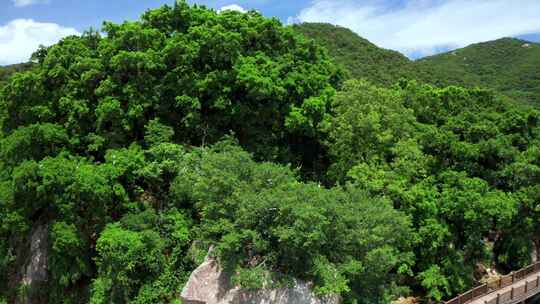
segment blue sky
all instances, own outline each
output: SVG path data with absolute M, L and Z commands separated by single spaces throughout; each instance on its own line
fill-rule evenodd
M 285 23 L 300 22 L 327 22 L 347 27 L 382 47 L 397 50 L 413 58 L 429 55 L 474 43 L 509 36 L 540 42 L 540 0 L 521 0 L 517 1 L 505 0 L 189 0 L 190 3 L 203 4 L 216 9 L 233 5 L 237 8 L 250 9 L 257 9 L 267 16 L 276 16 Z M 52 44 L 63 36 L 79 33 L 90 27 L 99 28 L 104 20 L 118 22 L 137 19 L 141 13 L 150 8 L 154 8 L 164 4 L 172 4 L 173 0 L 0 0 L 0 65 L 24 61 L 39 44 Z
M 145 10 L 158 7 L 164 4 L 172 5 L 175 0 L 95 0 L 91 1 L 75 0 L 66 0 L 18 1 L 28 5 L 17 6 L 13 0 L 0 0 L 0 24 L 5 24 L 11 20 L 21 18 L 27 18 L 42 22 L 50 22 L 59 24 L 66 27 L 73 27 L 81 32 L 91 26 L 96 27 L 100 26 L 104 20 L 119 22 L 128 19 L 137 19 Z M 236 4 L 246 8 L 255 8 L 270 16 L 279 16 L 283 21 L 298 12 L 309 4 L 308 0 L 299 1 L 295 0 L 288 1 L 254 0 L 235 1 L 219 0 L 207 1 L 189 1 L 187 2 L 202 4 L 217 9 L 230 4 Z

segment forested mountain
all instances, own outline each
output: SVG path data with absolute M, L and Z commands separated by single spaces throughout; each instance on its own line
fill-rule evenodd
M 540 57 L 540 44 L 512 38 L 504 38 L 498 40 L 475 44 L 446 53 L 424 58 L 414 63 L 420 70 L 432 72 L 423 76 L 423 80 L 436 79 L 437 84 L 444 85 L 452 84 L 466 86 L 476 85 L 491 88 L 503 93 L 511 98 L 540 106 Z
M 340 295 L 345 304 L 389 303 L 401 296 L 416 296 L 433 303 L 450 298 L 478 284 L 480 264 L 506 273 L 528 264 L 540 247 L 540 110 L 518 106 L 489 89 L 471 88 L 476 78 L 461 86 L 437 87 L 424 83 L 427 71 L 415 69 L 439 57 L 413 63 L 397 53 L 380 49 L 342 29 L 320 25 L 286 26 L 257 12 L 216 11 L 179 0 L 174 6 L 164 6 L 145 12 L 140 19 L 119 24 L 104 22 L 102 33 L 90 30 L 79 36 L 71 36 L 34 54 L 32 69 L 11 75 L 0 91 L 0 303 L 180 303 L 179 295 L 187 279 L 210 249 L 237 286 L 252 290 L 289 284 L 293 278 L 310 282 L 316 295 Z M 342 48 L 328 47 L 305 36 L 327 30 L 332 39 L 347 36 Z
M 307 23 L 294 26 L 296 30 L 314 39 L 329 50 L 329 54 L 340 64 L 350 70 L 350 76 L 355 78 L 363 77 L 376 84 L 388 85 L 395 82 L 401 78 L 414 79 L 441 87 L 451 85 L 470 87 L 478 86 L 493 89 L 515 100 L 533 105 L 540 106 L 540 71 L 538 67 L 540 63 L 540 44 L 525 41 L 517 39 L 507 38 L 471 45 L 464 48 L 414 61 L 410 60 L 398 52 L 382 49 L 362 38 L 348 29 L 328 24 L 314 23 Z
M 302 23 L 293 26 L 295 30 L 309 37 L 314 39 L 328 50 L 330 56 L 339 64 L 346 68 L 350 73 L 349 77 L 356 78 L 365 78 L 376 84 L 387 85 L 394 84 L 399 78 L 407 76 L 407 70 L 410 64 L 410 60 L 406 57 L 398 52 L 380 48 L 367 40 L 357 35 L 349 29 L 324 23 Z

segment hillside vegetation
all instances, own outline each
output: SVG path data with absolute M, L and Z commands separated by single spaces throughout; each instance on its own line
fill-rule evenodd
M 233 283 L 252 290 L 289 283 L 293 277 L 311 282 L 317 295 L 340 294 L 345 304 L 389 303 L 401 296 L 414 295 L 434 303 L 455 296 L 478 283 L 477 265 L 484 263 L 505 273 L 531 263 L 531 254 L 540 248 L 540 112 L 532 108 L 516 107 L 490 90 L 453 86 L 440 88 L 405 78 L 389 85 L 391 79 L 374 78 L 382 69 L 365 74 L 369 80 L 346 79 L 347 61 L 337 66 L 325 49 L 293 28 L 255 12 L 216 11 L 179 0 L 174 6 L 164 6 L 145 12 L 139 20 L 103 24 L 103 33 L 88 31 L 81 36 L 71 36 L 34 54 L 35 68 L 12 75 L 0 92 L 0 302 L 73 303 L 179 303 L 178 297 L 187 279 L 212 245 L 221 265 L 232 274 Z M 35 252 L 29 242 L 36 227 L 45 227 L 46 280 L 29 281 L 25 279 L 28 258 Z M 399 63 L 399 54 L 387 53 Z
M 330 56 L 334 59 L 336 63 L 346 68 L 350 73 L 349 77 L 354 78 L 365 78 L 376 84 L 387 85 L 393 85 L 399 78 L 407 75 L 407 70 L 410 64 L 410 60 L 406 57 L 398 52 L 380 48 L 346 28 L 323 23 L 304 23 L 294 25 L 294 29 L 308 37 L 313 38 L 327 49 Z
M 539 44 L 511 38 L 506 38 L 472 45 L 446 53 L 436 55 L 415 61 L 411 61 L 400 53 L 380 48 L 369 42 L 348 29 L 328 24 L 312 23 L 306 23 L 294 26 L 296 30 L 313 39 L 328 49 L 330 55 L 335 61 L 348 69 L 352 78 L 365 78 L 376 84 L 387 85 L 395 83 L 401 78 L 414 79 L 441 87 L 451 85 L 455 85 L 473 88 L 477 86 L 493 89 L 517 101 L 540 107 L 540 48 Z
M 512 38 L 504 38 L 498 40 L 471 45 L 467 47 L 446 53 L 424 58 L 414 63 L 422 70 L 430 70 L 432 74 L 425 75 L 423 79 L 427 81 L 430 77 L 436 79 L 437 84 L 444 85 L 453 84 L 467 86 L 476 85 L 494 89 L 514 99 L 540 106 L 540 60 L 540 44 Z
M 31 68 L 31 64 L 29 63 L 19 63 L 21 64 L 16 64 L 4 66 L 0 66 L 0 88 L 7 83 L 8 79 L 15 73 L 25 71 Z

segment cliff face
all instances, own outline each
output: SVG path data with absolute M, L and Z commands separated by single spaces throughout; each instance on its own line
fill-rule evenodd
M 43 223 L 35 225 L 30 232 L 28 248 L 28 255 L 21 271 L 21 281 L 24 291 L 18 303 L 34 304 L 35 303 L 47 303 L 46 291 L 45 287 L 48 279 L 48 250 L 49 246 L 48 233 L 48 225 Z
M 184 304 L 339 304 L 341 299 L 337 296 L 331 296 L 322 298 L 318 297 L 312 292 L 308 283 L 299 281 L 295 281 L 294 286 L 275 289 L 265 289 L 256 291 L 246 290 L 231 284 L 230 276 L 223 271 L 216 259 L 207 256 L 206 260 L 192 273 L 181 295 L 181 299 Z

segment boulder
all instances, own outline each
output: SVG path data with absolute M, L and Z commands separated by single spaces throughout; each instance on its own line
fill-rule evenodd
M 312 291 L 308 283 L 296 280 L 292 286 L 283 287 L 275 289 L 247 290 L 231 284 L 231 277 L 222 270 L 217 260 L 208 254 L 205 260 L 198 268 L 194 270 L 189 279 L 180 296 L 183 304 L 340 304 L 340 296 L 317 297 Z
M 415 297 L 401 297 L 395 301 L 391 302 L 393 304 L 417 304 L 421 303 L 420 299 Z

